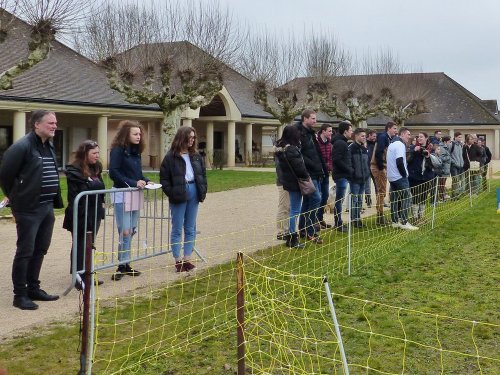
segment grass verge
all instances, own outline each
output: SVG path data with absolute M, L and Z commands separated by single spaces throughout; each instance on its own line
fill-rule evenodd
M 492 192 L 469 208 L 465 208 L 459 217 L 441 222 L 435 230 L 415 233 L 384 256 L 374 254 L 369 263 L 357 267 L 350 277 L 339 272 L 332 280 L 332 287 L 336 295 L 336 307 L 340 322 L 353 327 L 366 329 L 367 315 L 374 331 L 394 336 L 401 335 L 396 316 L 372 306 L 364 307 L 363 298 L 424 312 L 483 322 L 500 323 L 498 286 L 500 282 L 500 240 L 494 188 L 500 186 L 499 181 L 494 181 Z M 172 285 L 165 296 L 160 291 L 144 303 L 138 301 L 120 304 L 120 309 L 102 309 L 101 321 L 121 321 L 133 316 L 139 324 L 133 328 L 137 332 L 152 322 L 151 311 L 155 311 L 155 306 L 178 306 L 168 312 L 169 316 L 160 318 L 172 325 L 163 327 L 164 345 L 176 346 L 175 355 L 161 356 L 153 362 L 144 362 L 130 374 L 233 374 L 236 366 L 236 343 L 233 303 L 218 295 L 206 292 L 224 288 L 235 291 L 234 264 L 230 263 L 199 275 L 197 282 Z M 3 343 L 0 349 L 0 367 L 6 366 L 11 374 L 66 374 L 76 372 L 78 365 L 78 324 L 46 327 Z M 401 355 L 394 362 L 390 354 L 404 349 L 399 345 L 382 337 L 357 335 L 349 331 L 344 331 L 349 363 L 366 363 L 368 356 L 371 368 L 383 368 L 397 373 L 400 368 Z M 328 265 L 319 267 L 312 259 L 323 259 L 332 249 L 326 244 L 320 247 L 310 245 L 301 252 L 292 253 L 280 247 L 258 252 L 257 256 L 262 259 L 272 259 L 272 265 L 285 271 L 319 276 L 318 268 L 328 269 Z M 474 359 L 464 360 L 447 353 L 442 360 L 433 352 L 409 345 L 406 349 L 407 369 L 409 373 L 428 374 L 440 372 L 440 359 L 445 365 L 445 373 L 470 374 L 478 372 Z M 436 337 L 434 322 L 407 315 L 403 319 L 408 337 L 435 345 Z M 467 346 L 470 340 L 469 327 L 447 327 L 443 325 L 439 337 L 442 344 L 458 348 Z M 490 353 L 498 353 L 499 332 L 484 330 L 476 336 L 482 339 L 481 348 Z M 197 289 L 205 293 L 206 303 L 215 310 L 208 313 L 200 309 L 195 298 Z M 483 363 L 483 374 L 499 374 L 500 370 L 498 364 Z M 117 340 L 111 325 L 109 331 L 103 330 L 100 338 L 103 342 Z M 144 339 L 137 337 L 135 344 L 131 341 L 124 351 L 113 353 L 113 358 L 119 358 Z M 356 296 L 361 302 L 344 299 L 341 295 Z M 124 338 L 131 337 L 125 325 L 121 329 Z M 367 373 L 364 369 L 353 367 L 351 373 Z M 141 356 L 146 359 L 156 348 L 151 348 Z M 280 319 L 287 319 L 293 312 L 287 309 L 285 317 L 277 315 Z M 205 324 L 214 317 L 220 320 L 217 324 Z M 184 345 L 186 336 L 192 338 L 192 344 Z M 376 248 L 379 244 L 371 242 L 365 248 Z M 210 332 L 216 326 L 220 328 L 219 332 Z M 150 332 L 148 340 L 158 333 Z M 389 229 L 383 229 L 388 234 L 395 233 Z M 318 339 L 327 339 L 318 332 Z M 173 333 L 183 335 L 180 340 Z M 128 358 L 129 363 L 139 358 Z

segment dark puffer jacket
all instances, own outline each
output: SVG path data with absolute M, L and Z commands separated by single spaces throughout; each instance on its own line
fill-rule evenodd
M 295 125 L 299 130 L 301 134 L 300 143 L 301 141 L 301 147 L 300 151 L 302 155 L 304 162 L 306 168 L 308 172 L 312 179 L 320 179 L 328 175 L 328 171 L 321 155 L 321 154 L 314 129 L 310 129 L 306 127 L 300 122 Z
M 186 163 L 181 155 L 175 155 L 170 151 L 165 155 L 160 168 L 160 182 L 165 195 L 167 195 L 170 203 L 182 203 L 187 201 L 187 193 L 185 177 L 186 173 Z M 207 188 L 206 169 L 201 155 L 196 153 L 190 156 L 190 159 L 194 174 L 194 179 L 197 189 L 198 201 L 203 202 L 206 196 Z
M 84 191 L 102 190 L 106 188 L 100 173 L 96 179 L 90 179 L 83 176 L 81 169 L 73 165 L 68 165 L 65 170 L 67 178 L 68 192 L 67 196 L 68 200 L 68 205 L 66 209 L 63 224 L 63 228 L 73 232 L 74 201 L 77 195 Z M 85 196 L 80 199 L 78 207 L 78 229 L 81 231 L 86 230 L 93 230 L 96 223 L 104 218 L 105 211 L 103 206 L 104 200 L 104 194 L 93 194 L 88 196 L 88 204 Z M 87 219 L 85 227 L 85 207 L 87 205 Z
M 276 147 L 276 154 L 279 164 L 279 169 L 281 170 L 280 181 L 285 191 L 301 191 L 296 178 L 307 179 L 309 176 L 300 150 L 297 146 L 287 145 L 284 147 Z
M 332 153 L 333 167 L 333 171 L 332 173 L 334 181 L 343 178 L 350 179 L 352 175 L 353 171 L 351 159 L 348 147 L 347 138 L 342 134 L 336 133 L 332 139 L 333 149 Z
M 350 182 L 357 184 L 362 184 L 366 182 L 370 175 L 369 162 L 368 149 L 363 145 L 353 142 L 348 146 L 350 154 L 353 170 L 353 172 L 350 178 Z
M 424 149 L 425 148 L 421 148 L 417 151 L 415 151 L 415 146 L 411 145 L 407 160 L 407 164 L 409 175 L 409 179 L 415 181 L 428 181 L 432 180 L 435 176 L 432 166 L 430 158 L 426 158 L 423 153 Z

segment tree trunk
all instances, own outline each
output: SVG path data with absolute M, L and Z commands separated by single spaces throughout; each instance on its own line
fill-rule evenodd
M 164 112 L 164 116 L 161 125 L 161 155 L 165 155 L 169 150 L 174 137 L 177 130 L 180 126 L 181 118 L 179 109 L 177 109 L 170 113 Z

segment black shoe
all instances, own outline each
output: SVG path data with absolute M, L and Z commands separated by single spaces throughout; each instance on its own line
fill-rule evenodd
M 177 273 L 182 272 L 187 272 L 187 271 L 184 267 L 184 263 L 181 259 L 181 261 L 176 261 L 175 265 L 176 271 Z
M 282 233 L 278 233 L 276 237 L 276 239 L 280 241 L 285 241 L 286 239 L 286 235 L 288 234 Z
M 33 302 L 29 297 L 21 295 L 15 295 L 13 301 L 13 306 L 18 308 L 22 310 L 34 310 L 38 309 L 38 305 Z
M 184 270 L 188 272 L 189 271 L 190 271 L 197 267 L 196 266 L 190 262 L 185 260 L 184 259 L 183 264 Z
M 345 233 L 349 232 L 348 231 L 348 230 L 347 226 L 346 226 L 342 224 L 338 226 L 335 229 L 340 232 Z
M 141 272 L 132 268 L 130 265 L 130 264 L 127 263 L 125 266 L 124 274 L 135 277 L 136 276 L 140 276 L 141 274 Z
M 306 246 L 305 245 L 299 242 L 299 237 L 297 233 L 293 233 L 288 235 L 289 236 L 289 240 L 287 240 L 286 246 L 290 248 L 302 249 Z
M 306 238 L 307 236 L 307 234 L 305 230 L 300 230 L 299 233 L 299 237 L 302 238 Z
M 36 290 L 28 291 L 28 296 L 31 300 L 38 301 L 54 301 L 59 299 L 59 296 L 55 295 L 51 295 L 47 293 L 43 290 L 42 289 L 38 289 Z
M 356 228 L 363 228 L 363 225 L 361 220 L 355 220 L 357 221 L 353 221 L 353 226 Z
M 327 229 L 333 227 L 329 224 L 328 224 L 324 221 L 320 221 L 320 224 L 319 222 L 321 229 Z
M 323 242 L 323 240 L 319 237 L 315 235 L 307 235 L 307 240 L 313 242 L 317 244 L 322 244 Z
M 125 267 L 121 265 L 117 268 L 117 269 L 115 273 L 111 276 L 111 279 L 114 281 L 118 281 L 122 279 L 125 275 Z
M 378 225 L 382 225 L 380 226 L 386 225 L 388 224 L 383 215 L 379 215 L 381 216 L 377 216 L 376 223 Z

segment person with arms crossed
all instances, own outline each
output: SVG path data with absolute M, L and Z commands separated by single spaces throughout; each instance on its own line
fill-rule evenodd
M 406 157 L 406 148 L 410 140 L 411 134 L 408 128 L 402 127 L 399 131 L 399 136 L 395 137 L 389 146 L 387 152 L 387 175 L 390 186 L 391 217 L 392 221 L 392 227 L 408 230 L 417 230 L 418 227 L 411 225 L 408 220 L 408 217 L 411 200 L 410 189 L 408 177 L 408 171 Z

